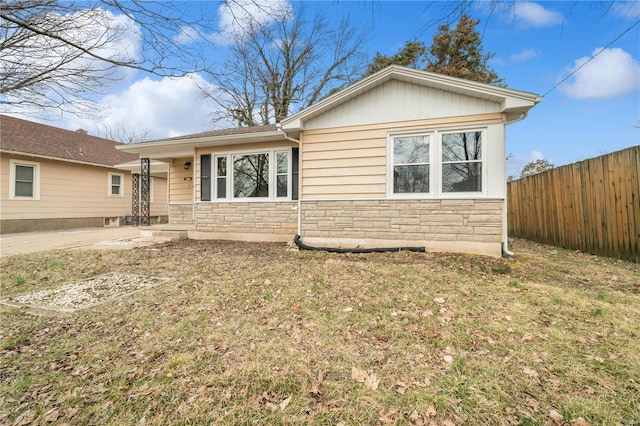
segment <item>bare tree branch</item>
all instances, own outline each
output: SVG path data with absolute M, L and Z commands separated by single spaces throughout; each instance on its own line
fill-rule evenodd
M 336 28 L 331 28 L 321 12 L 309 17 L 304 7 L 300 6 L 295 11 L 282 14 L 269 24 L 253 22 L 247 25 L 247 31 L 239 36 L 230 56 L 225 62 L 226 73 L 220 74 L 210 70 L 211 81 L 225 94 L 214 98 L 224 111 L 220 118 L 230 118 L 240 126 L 247 126 L 279 122 L 286 117 L 297 107 L 303 107 L 315 102 L 335 88 L 354 81 L 361 76 L 365 65 L 361 51 L 366 31 L 355 29 L 347 19 L 343 19 Z M 326 63 L 323 59 L 327 51 L 334 53 Z

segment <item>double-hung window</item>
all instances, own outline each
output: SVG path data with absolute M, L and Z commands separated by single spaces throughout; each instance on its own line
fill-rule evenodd
M 293 174 L 291 149 L 285 150 L 271 150 L 260 152 L 241 152 L 212 155 L 213 174 L 214 178 L 212 192 L 216 201 L 251 200 L 273 200 L 280 199 L 285 200 L 293 198 L 292 178 Z
M 123 193 L 124 175 L 115 173 L 109 173 L 109 190 L 108 194 L 111 196 L 122 197 Z
M 442 142 L 441 146 L 442 154 L 442 193 L 467 192 L 482 192 L 482 131 L 472 131 L 470 132 L 446 133 L 442 134 Z
M 20 199 L 35 200 L 39 199 L 39 163 L 26 161 L 10 160 L 10 199 Z
M 393 194 L 428 194 L 430 191 L 430 143 L 431 135 L 411 135 L 407 136 L 398 136 L 392 138 L 393 186 Z

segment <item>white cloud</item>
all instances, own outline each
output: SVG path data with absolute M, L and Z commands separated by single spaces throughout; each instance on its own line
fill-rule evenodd
M 640 2 L 636 1 L 616 1 L 611 6 L 611 10 L 614 15 L 627 19 L 635 19 L 640 18 Z
M 121 93 L 106 96 L 97 103 L 102 110 L 102 118 L 97 120 L 69 117 L 61 127 L 72 129 L 83 128 L 89 130 L 91 134 L 96 135 L 105 127 L 116 129 L 124 125 L 128 129 L 132 129 L 139 133 L 148 133 L 149 139 L 158 139 L 206 131 L 212 128 L 211 121 L 211 114 L 217 107 L 214 101 L 202 97 L 199 87 L 206 87 L 212 91 L 216 88 L 204 80 L 201 76 L 195 74 L 177 78 L 166 77 L 158 80 L 147 78 L 137 81 Z M 221 123 L 226 127 L 229 123 Z
M 515 1 L 512 8 L 512 13 L 516 20 L 525 26 L 539 28 L 551 26 L 559 24 L 563 21 L 564 17 L 560 12 L 546 9 L 545 7 L 535 2 L 521 1 Z
M 614 48 L 606 49 L 598 48 L 593 51 L 592 56 L 601 51 L 591 62 L 586 63 L 590 57 L 583 57 L 575 60 L 574 66 L 567 69 L 566 73 L 576 72 L 569 80 L 560 86 L 560 90 L 573 98 L 606 98 L 638 91 L 640 87 L 640 64 L 628 53 L 620 48 Z
M 232 2 L 225 2 L 218 8 L 219 20 L 219 30 L 221 31 L 213 36 L 213 40 L 218 43 L 225 45 L 233 43 L 236 39 L 240 38 L 252 25 L 264 25 L 280 17 L 289 15 L 293 12 L 293 8 L 287 0 L 236 0 Z
M 179 35 L 175 39 L 178 43 L 185 44 L 191 43 L 196 41 L 201 38 L 201 34 L 193 27 L 181 27 Z
M 510 62 L 513 63 L 523 62 L 532 59 L 536 58 L 540 55 L 538 49 L 524 49 L 519 52 L 511 55 L 510 58 Z

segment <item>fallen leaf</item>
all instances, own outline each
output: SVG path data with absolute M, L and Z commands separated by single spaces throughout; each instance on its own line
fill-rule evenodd
M 521 339 L 521 342 L 524 342 L 533 340 L 533 335 L 529 333 L 527 333 L 523 335 Z
M 358 366 L 352 367 L 352 379 L 356 381 L 361 383 L 364 382 L 367 375 L 366 371 L 363 370 L 360 365 L 356 365 Z
M 407 386 L 404 382 L 400 381 L 397 381 L 395 384 L 395 389 L 398 393 L 402 395 L 406 393 L 407 387 Z
M 368 374 L 364 382 L 367 389 L 372 391 L 376 391 L 378 388 L 380 380 L 379 379 L 375 373 L 370 373 L 372 374 Z
M 291 401 L 292 397 L 290 394 L 290 396 L 286 398 L 278 404 L 281 411 L 284 411 L 287 407 Z
M 59 413 L 58 409 L 53 409 L 49 410 L 43 417 L 43 422 L 47 423 L 51 423 L 55 422 L 58 418 L 59 417 Z
M 414 424 L 419 425 L 423 425 L 424 423 L 422 418 L 417 411 L 418 410 L 414 410 L 409 416 L 408 418 L 411 423 Z
M 588 422 L 587 422 L 581 417 L 579 417 L 571 421 L 571 424 L 577 426 L 590 426 Z
M 435 417 L 437 413 L 437 412 L 434 406 L 433 405 L 429 405 L 431 406 L 428 406 L 426 411 L 425 414 L 428 417 Z
M 70 419 L 76 415 L 79 410 L 79 407 L 76 406 L 76 407 L 69 408 L 64 416 L 68 419 Z
M 374 373 L 369 373 L 361 368 L 358 364 L 356 367 L 352 367 L 352 378 L 356 381 L 360 383 L 364 383 L 367 389 L 374 391 L 378 389 L 379 381 L 378 376 Z
M 549 412 L 549 417 L 554 424 L 562 424 L 564 419 L 562 415 L 555 410 L 553 409 L 552 408 Z
M 440 297 L 436 297 L 438 298 L 434 298 L 433 301 L 438 304 L 443 304 L 445 303 L 445 299 Z

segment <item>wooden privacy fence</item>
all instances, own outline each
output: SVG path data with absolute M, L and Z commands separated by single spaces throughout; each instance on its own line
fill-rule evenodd
M 640 145 L 627 149 L 554 169 L 508 183 L 507 187 L 508 207 L 508 233 L 512 236 L 600 255 L 640 262 Z

